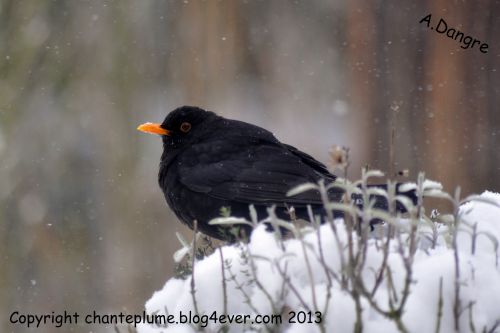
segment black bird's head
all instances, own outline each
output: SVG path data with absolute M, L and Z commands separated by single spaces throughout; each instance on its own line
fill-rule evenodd
M 219 117 L 215 113 L 191 106 L 182 106 L 170 112 L 161 124 L 155 123 L 147 123 L 140 125 L 137 129 L 144 132 L 152 134 L 157 134 L 162 136 L 163 143 L 165 150 L 169 150 L 178 149 L 188 145 L 195 139 L 199 137 L 203 133 L 205 128 L 204 124 L 208 124 L 209 120 Z

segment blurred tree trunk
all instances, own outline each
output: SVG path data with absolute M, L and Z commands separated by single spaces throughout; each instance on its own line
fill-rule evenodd
M 228 98 L 225 94 L 228 86 L 237 76 L 244 66 L 242 53 L 246 50 L 243 29 L 246 25 L 241 22 L 242 2 L 230 1 L 210 1 L 204 2 L 197 1 L 186 4 L 180 4 L 179 15 L 177 19 L 176 32 L 179 36 L 179 47 L 174 51 L 182 61 L 178 68 L 179 61 L 173 63 L 171 69 L 175 78 L 174 83 L 179 85 L 186 94 L 185 98 L 186 104 L 208 106 L 218 100 Z
M 486 148 L 485 152 L 490 158 L 487 176 L 484 182 L 484 188 L 490 188 L 493 190 L 500 191 L 500 150 L 499 146 L 500 138 L 500 64 L 497 53 L 496 55 L 490 53 L 489 58 L 486 68 L 487 74 L 486 87 L 483 88 L 486 95 L 488 108 L 487 121 L 492 127 L 489 131 L 489 139 L 486 143 Z M 489 13 L 487 23 L 487 27 L 485 33 L 485 38 L 490 44 L 490 52 L 494 52 L 493 48 L 496 43 L 496 50 L 498 50 L 498 38 L 500 30 L 500 5 L 498 1 L 494 0 L 490 0 L 485 10 Z
M 471 129 L 472 135 L 470 142 L 466 144 L 468 154 L 463 157 L 471 162 L 467 171 L 467 175 L 474 187 L 482 189 L 487 188 L 496 189 L 500 187 L 499 175 L 500 155 L 498 145 L 500 138 L 500 78 L 498 66 L 500 62 L 495 54 L 497 47 L 498 34 L 494 35 L 494 31 L 500 31 L 500 5 L 498 1 L 482 0 L 467 4 L 467 32 L 473 36 L 489 44 L 489 50 L 487 54 L 481 53 L 477 49 L 464 51 L 468 53 L 468 61 L 462 69 L 465 73 L 465 81 L 466 89 L 464 97 Z
M 380 123 L 377 117 L 375 101 L 377 92 L 374 71 L 376 67 L 376 58 L 375 56 L 377 48 L 376 42 L 377 36 L 377 23 L 375 19 L 375 3 L 358 0 L 350 1 L 347 7 L 347 14 L 346 41 L 348 45 L 346 52 L 348 61 L 347 66 L 347 71 L 350 77 L 349 84 L 348 95 L 355 118 L 353 130 L 359 131 L 361 144 L 359 146 L 365 149 L 365 151 L 357 151 L 354 153 L 366 157 L 366 162 L 370 163 L 372 167 L 380 168 L 377 164 L 373 165 L 373 161 L 379 161 L 380 155 L 376 144 L 379 137 Z M 354 174 L 358 174 L 359 170 L 354 170 Z
M 439 35 L 434 31 L 429 30 L 427 38 L 430 38 L 429 50 L 426 55 L 425 64 L 425 77 L 427 84 L 424 88 L 426 92 L 426 105 L 423 113 L 425 120 L 423 126 L 424 130 L 428 132 L 421 136 L 421 145 L 426 147 L 425 170 L 428 177 L 441 181 L 447 190 L 451 190 L 456 186 L 470 188 L 466 167 L 463 163 L 462 147 L 471 140 L 469 127 L 467 126 L 463 102 L 460 97 L 465 93 L 464 52 L 453 52 L 457 47 L 457 42 L 447 38 L 443 35 Z M 452 11 L 446 12 L 445 19 L 450 26 L 455 26 L 459 22 L 464 22 L 466 10 L 463 5 L 457 4 Z M 429 11 L 432 15 L 431 25 L 436 26 L 445 8 L 450 2 L 444 0 L 432 1 Z

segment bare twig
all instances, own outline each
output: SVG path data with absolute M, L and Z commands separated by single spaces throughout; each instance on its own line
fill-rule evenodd
M 436 326 L 435 333 L 440 333 L 441 327 L 441 321 L 443 313 L 443 279 L 444 278 L 440 277 L 439 288 L 439 296 L 437 313 Z
M 316 297 L 315 286 L 314 278 L 312 270 L 304 241 L 303 236 L 300 230 L 299 229 L 298 236 L 299 242 L 300 242 L 307 270 L 309 279 L 309 282 L 311 286 L 311 294 L 313 305 L 315 310 L 319 310 Z
M 328 312 L 329 304 L 331 297 L 331 289 L 333 284 L 331 275 L 329 273 L 328 267 L 325 260 L 320 231 L 320 225 L 315 220 L 313 214 L 312 209 L 310 205 L 308 205 L 307 208 L 308 213 L 311 224 L 315 227 L 316 235 L 318 242 L 319 257 L 318 261 L 320 262 L 325 274 L 327 281 L 327 293 L 325 303 L 323 310 L 323 315 L 326 316 Z M 333 277 L 337 279 L 337 274 L 333 271 Z
M 219 247 L 218 251 L 219 251 L 220 258 L 221 264 L 222 288 L 223 286 L 223 314 L 226 315 L 227 315 L 227 287 L 225 274 L 224 261 L 223 253 L 221 248 Z
M 310 307 L 309 307 L 291 281 L 289 276 L 286 273 L 287 268 L 287 264 L 285 264 L 285 266 L 284 270 L 281 268 L 279 262 L 275 262 L 275 266 L 286 284 L 288 285 L 290 289 L 294 294 L 297 298 L 303 307 L 307 311 L 311 311 Z
M 475 255 L 477 235 L 477 221 L 473 226 L 472 236 L 471 247 L 471 254 L 474 255 Z
M 453 307 L 454 321 L 454 327 L 456 332 L 460 332 L 460 320 L 459 320 L 461 312 L 460 286 L 460 266 L 457 239 L 459 224 L 460 220 L 459 215 L 460 189 L 460 187 L 458 187 L 455 192 L 454 201 L 453 200 L 454 210 L 454 220 L 452 240 L 452 246 L 454 254 L 455 276 L 454 303 Z
M 270 303 L 273 313 L 277 313 L 278 309 L 270 293 L 266 290 L 264 286 L 259 279 L 258 280 L 256 266 L 254 261 L 254 257 L 251 253 L 248 244 L 245 244 L 245 249 L 247 253 L 248 257 L 250 270 L 252 275 L 252 278 L 257 287 L 262 291 Z
M 196 294 L 195 277 L 195 264 L 196 254 L 195 256 L 196 250 L 196 237 L 198 224 L 196 219 L 193 222 L 193 234 L 192 255 L 192 269 L 190 286 L 191 290 L 190 291 L 192 296 L 193 306 L 196 314 L 199 314 L 199 312 L 195 292 Z
M 469 328 L 471 333 L 476 333 L 476 331 L 473 318 L 473 307 L 475 303 L 476 302 L 470 301 L 468 306 L 467 307 L 469 311 Z
M 395 156 L 395 141 L 396 133 L 397 125 L 396 127 L 397 120 L 397 116 L 399 109 L 399 103 L 395 102 L 394 101 L 390 107 L 392 112 L 391 113 L 391 130 L 390 134 L 389 153 L 389 174 L 391 178 L 396 176 L 395 169 L 396 171 L 395 165 L 396 167 Z
M 344 274 L 346 266 L 345 264 L 345 260 L 343 252 L 343 245 L 339 238 L 338 231 L 335 225 L 333 213 L 331 209 L 325 208 L 328 207 L 330 202 L 329 203 L 328 193 L 323 180 L 320 180 L 318 183 L 321 196 L 322 202 L 327 214 L 327 220 L 333 232 L 337 248 L 337 252 L 339 255 L 341 266 L 341 272 L 342 288 L 346 288 L 347 283 Z
M 374 297 L 377 290 L 383 280 L 384 273 L 386 269 L 387 265 L 387 260 L 389 256 L 390 245 L 391 239 L 389 236 L 392 230 L 392 224 L 389 224 L 385 243 L 383 249 L 383 259 L 376 278 L 374 286 L 370 294 L 370 297 Z

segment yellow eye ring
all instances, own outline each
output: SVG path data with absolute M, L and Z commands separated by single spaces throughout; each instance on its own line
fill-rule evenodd
M 189 132 L 191 128 L 191 124 L 188 122 L 183 122 L 180 127 L 180 130 L 184 133 L 185 133 Z

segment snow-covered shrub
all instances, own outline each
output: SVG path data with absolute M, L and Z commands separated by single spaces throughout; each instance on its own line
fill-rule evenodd
M 345 217 L 321 225 L 314 221 L 307 226 L 299 227 L 297 223 L 280 221 L 271 213 L 267 223 L 289 229 L 292 236 L 284 239 L 280 232 L 270 233 L 262 222 L 219 219 L 214 223 L 240 222 L 256 224 L 249 241 L 221 247 L 201 260 L 193 260 L 192 274 L 184 278 L 173 278 L 145 304 L 148 314 L 168 315 L 179 324 L 160 325 L 142 324 L 137 328 L 140 333 L 159 332 L 225 332 L 261 331 L 306 332 L 493 332 L 500 329 L 500 274 L 498 241 L 500 237 L 500 194 L 490 192 L 460 200 L 458 190 L 453 197 L 442 191 L 438 183 L 424 182 L 422 174 L 416 184 L 405 185 L 407 189 L 416 188 L 420 202 L 416 205 L 395 194 L 395 184 L 389 183 L 388 192 L 370 189 L 365 186 L 369 177 L 380 173 L 368 171 L 360 182 L 350 184 L 346 181 L 333 185 L 342 187 L 348 195 L 358 192 L 367 200 L 371 194 L 383 195 L 389 199 L 389 212 L 379 211 L 369 206 L 359 209 L 348 200 L 343 203 L 324 202 L 326 208 L 345 211 Z M 445 215 L 434 213 L 427 217 L 421 203 L 422 197 L 439 197 L 453 204 L 453 213 Z M 409 213 L 406 217 L 398 216 L 393 208 L 396 200 L 407 206 Z M 324 192 L 328 187 L 321 183 L 305 185 L 293 190 L 294 193 L 314 188 Z M 386 222 L 372 230 L 367 222 L 376 217 Z M 177 255 L 178 259 L 191 252 L 190 245 L 184 240 L 184 247 Z M 245 316 L 247 323 L 234 323 Z M 178 323 L 190 319 L 190 323 Z

